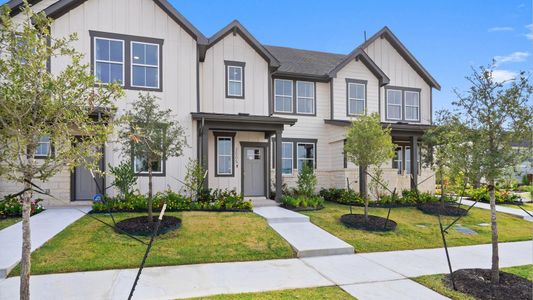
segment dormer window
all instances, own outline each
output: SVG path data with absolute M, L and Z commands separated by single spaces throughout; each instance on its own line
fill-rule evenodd
M 226 69 L 226 98 L 235 98 L 244 99 L 244 74 L 245 63 L 241 62 L 225 61 Z

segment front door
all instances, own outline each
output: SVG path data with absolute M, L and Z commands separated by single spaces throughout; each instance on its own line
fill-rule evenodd
M 103 188 L 104 182 L 103 177 L 96 172 L 92 172 L 85 167 L 81 166 L 76 167 L 73 173 L 74 187 L 74 196 L 73 200 L 77 201 L 82 200 L 93 200 L 94 194 L 99 194 L 103 193 L 99 190 Z M 103 164 L 103 157 L 98 165 L 102 168 Z
M 242 176 L 243 184 L 243 190 L 244 196 L 266 196 L 265 191 L 266 182 L 265 177 L 265 156 L 264 158 L 265 148 L 263 147 L 243 147 L 243 172 Z

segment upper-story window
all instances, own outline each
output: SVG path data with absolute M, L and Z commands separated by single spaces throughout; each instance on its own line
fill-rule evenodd
M 34 157 L 37 158 L 44 158 L 49 157 L 52 153 L 52 145 L 51 141 L 50 136 L 41 136 L 39 139 L 37 147 L 35 150 L 35 154 Z
M 409 121 L 413 121 L 417 122 L 420 121 L 420 91 L 415 89 L 399 88 L 387 88 L 386 91 L 386 120 Z
M 294 112 L 293 111 L 292 105 L 293 103 L 293 80 L 274 79 L 274 85 L 275 89 L 274 90 L 274 112 L 290 113 Z
M 296 81 L 296 87 L 297 113 L 304 114 L 314 114 L 315 102 L 315 97 L 314 82 L 302 81 Z
M 134 87 L 159 88 L 159 45 L 157 44 L 135 42 L 131 42 L 131 85 Z
M 162 65 L 163 67 L 162 53 L 163 39 L 150 38 L 103 32 L 90 31 L 92 45 L 92 66 L 95 78 L 104 84 L 117 82 L 127 89 L 158 91 L 162 91 Z
M 244 88 L 245 80 L 244 82 L 245 74 L 245 63 L 241 62 L 225 61 L 226 71 L 226 98 L 244 98 L 245 86 Z
M 347 79 L 347 112 L 349 116 L 358 115 L 364 115 L 366 110 L 366 81 Z
M 116 82 L 122 85 L 124 84 L 124 41 L 120 40 L 101 38 L 95 38 L 94 42 L 95 50 L 94 62 L 95 72 L 95 77 L 103 83 L 109 83 Z

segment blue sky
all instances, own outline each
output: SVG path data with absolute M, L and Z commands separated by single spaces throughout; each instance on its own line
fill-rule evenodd
M 261 43 L 339 53 L 348 53 L 363 41 L 366 30 L 368 37 L 386 25 L 393 31 L 415 56 L 441 84 L 443 90 L 434 92 L 434 110 L 449 107 L 454 98 L 453 88 L 464 90 L 467 85 L 463 77 L 471 72 L 471 66 L 487 65 L 495 58 L 499 59 L 497 77 L 506 78 L 521 70 L 531 71 L 533 66 L 532 5 L 532 0 L 445 0 L 435 1 L 423 0 L 385 1 L 365 0 L 220 0 L 169 0 L 173 5 L 200 30 L 209 37 L 234 19 L 238 19 Z

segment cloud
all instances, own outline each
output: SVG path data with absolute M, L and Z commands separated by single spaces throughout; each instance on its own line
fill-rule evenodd
M 493 27 L 488 29 L 488 32 L 505 32 L 514 31 L 514 28 L 512 27 Z
M 505 63 L 520 62 L 525 61 L 530 55 L 530 53 L 526 52 L 517 51 L 508 55 L 502 56 L 496 56 L 494 57 L 495 65 L 498 66 Z
M 529 40 L 533 40 L 533 24 L 531 24 L 524 26 L 530 31 L 526 34 L 525 35 Z
M 502 82 L 512 80 L 516 78 L 518 74 L 514 72 L 506 70 L 493 70 L 492 75 L 493 80 L 497 82 Z

